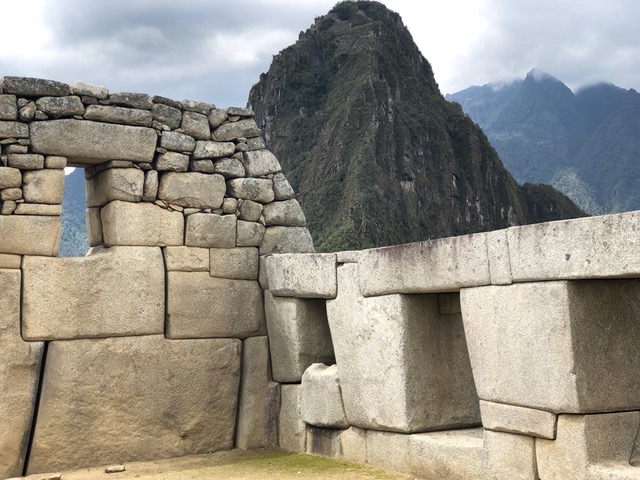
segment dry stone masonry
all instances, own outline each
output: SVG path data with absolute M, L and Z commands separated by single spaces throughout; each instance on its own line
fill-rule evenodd
M 237 448 L 273 447 L 381 466 L 422 478 L 522 480 L 640 480 L 640 212 L 557 222 L 370 250 L 317 254 L 305 225 L 305 217 L 276 159 L 266 148 L 249 110 L 131 93 L 111 93 L 104 87 L 5 76 L 0 97 L 0 478 Z M 65 166 L 85 167 L 90 251 L 85 258 L 57 258 Z

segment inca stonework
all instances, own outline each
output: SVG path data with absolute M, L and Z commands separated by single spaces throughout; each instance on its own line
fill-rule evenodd
M 303 213 L 276 159 L 265 147 L 250 110 L 129 93 L 111 93 L 103 87 L 5 76 L 0 99 L 0 478 L 230 449 L 272 447 L 377 465 L 421 478 L 527 480 L 640 480 L 640 212 L 555 222 L 371 250 L 315 254 Z M 85 258 L 57 258 L 64 173 L 66 165 L 85 167 L 90 251 Z

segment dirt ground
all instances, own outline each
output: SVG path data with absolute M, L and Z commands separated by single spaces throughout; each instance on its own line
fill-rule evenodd
M 398 479 L 410 479 L 411 477 L 365 465 L 359 465 L 306 455 L 301 455 L 280 451 L 258 450 L 251 451 L 234 450 L 218 453 L 146 462 L 129 463 L 124 464 L 125 472 L 105 474 L 105 466 L 62 473 L 61 480 L 185 480 L 259 479 L 264 480 L 278 479 L 282 480 L 297 479 L 373 479 L 377 480 Z

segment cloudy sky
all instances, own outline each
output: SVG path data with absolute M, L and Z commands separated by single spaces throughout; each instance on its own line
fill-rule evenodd
M 210 102 L 222 107 L 245 105 L 249 89 L 268 68 L 273 55 L 296 40 L 300 31 L 308 28 L 316 16 L 325 14 L 338 0 L 3 0 L 0 4 L 0 76 L 12 75 L 42 77 L 72 83 L 79 80 L 109 87 L 111 91 L 131 91 L 162 95 L 179 100 L 186 98 Z M 383 0 L 388 7 L 400 13 L 425 57 L 431 62 L 442 93 L 451 93 L 475 84 L 522 78 L 534 66 L 552 74 L 573 88 L 600 81 L 608 81 L 626 88 L 640 89 L 640 39 L 638 34 L 640 3 L 634 0 L 441 0 Z

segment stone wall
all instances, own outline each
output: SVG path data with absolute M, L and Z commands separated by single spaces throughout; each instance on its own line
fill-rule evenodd
M 265 147 L 250 111 L 130 93 L 109 93 L 105 88 L 78 83 L 72 87 L 53 81 L 4 77 L 0 95 L 0 477 L 241 448 L 273 447 L 377 465 L 423 478 L 472 479 L 640 479 L 640 235 L 640 212 L 557 222 L 357 252 L 315 254 L 303 214 L 275 158 Z M 56 258 L 60 236 L 60 209 L 65 165 L 84 167 L 87 180 L 87 214 L 91 251 L 83 258 Z
M 5 76 L 0 82 L 0 409 L 0 478 L 62 469 L 209 452 L 222 449 L 276 446 L 280 388 L 271 378 L 261 278 L 261 257 L 274 252 L 314 252 L 303 212 L 274 155 L 267 151 L 250 109 L 240 108 L 219 109 L 206 103 L 132 93 L 111 93 L 105 88 L 77 82 L 74 86 L 47 80 Z M 83 167 L 87 181 L 87 219 L 91 251 L 83 258 L 58 258 L 65 166 Z

